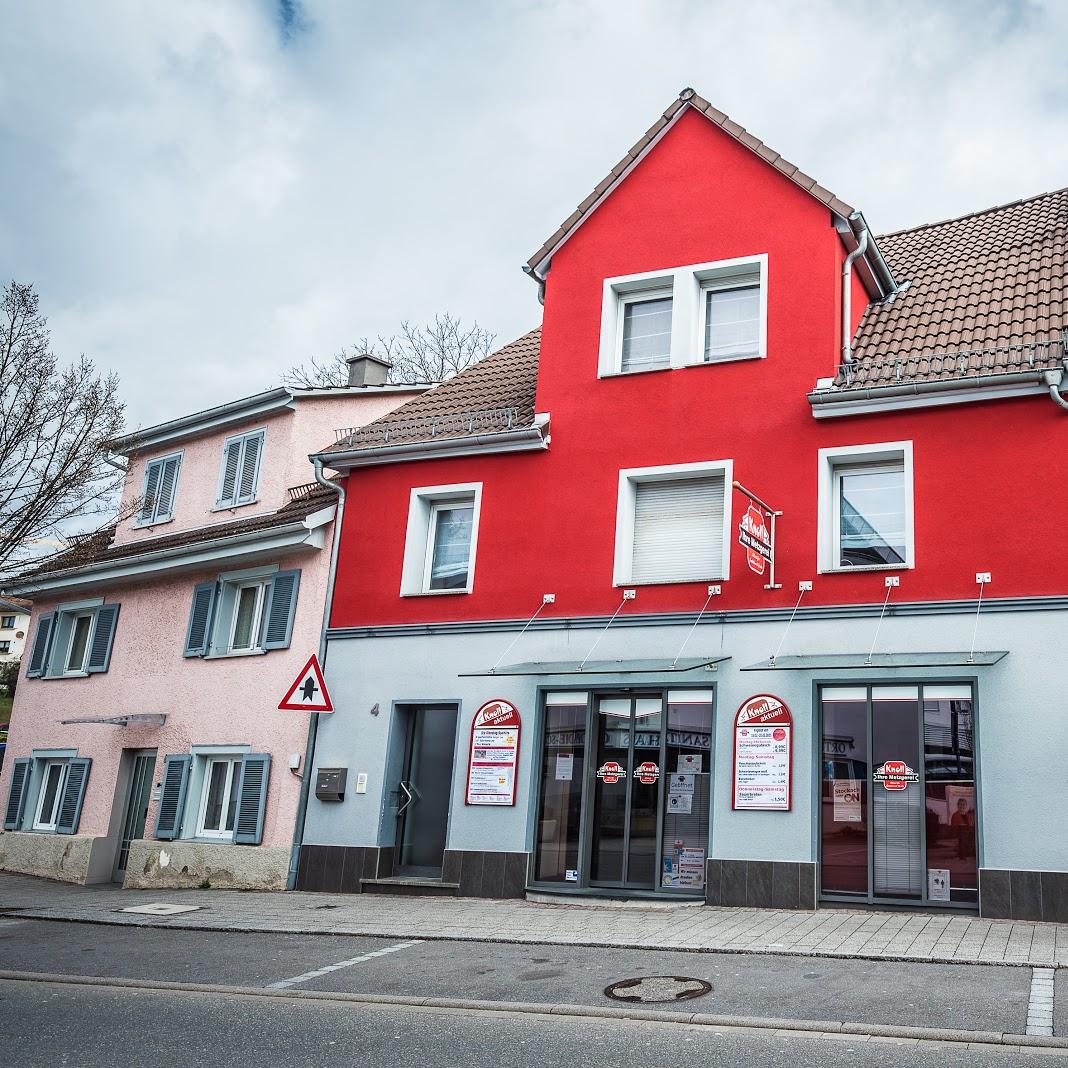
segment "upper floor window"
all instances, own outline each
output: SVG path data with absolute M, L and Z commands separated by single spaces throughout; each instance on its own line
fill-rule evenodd
M 473 588 L 474 567 L 481 496 L 481 483 L 412 489 L 411 494 L 400 595 L 467 593 Z
M 225 439 L 216 508 L 231 507 L 254 502 L 257 498 L 258 483 L 265 432 L 261 429 Z
M 15 615 L 6 615 L 4 616 L 0 616 L 0 629 L 14 629 L 15 625 Z
M 172 518 L 174 502 L 176 494 L 182 454 L 178 453 L 170 456 L 153 459 L 146 464 L 142 498 L 137 519 L 137 526 L 150 525 L 167 521 Z
M 599 368 L 600 376 L 647 371 L 762 357 L 767 354 L 767 255 L 759 255 L 607 279 L 604 283 Z
M 819 568 L 821 572 L 863 569 L 876 570 L 914 567 L 914 551 L 912 442 L 899 442 L 819 450 Z
M 118 602 L 84 602 L 62 605 L 53 612 L 39 616 L 26 676 L 50 678 L 77 677 L 108 671 L 120 606 Z
M 618 585 L 687 582 L 726 579 L 729 575 L 731 461 L 717 461 L 662 467 L 622 470 L 620 475 L 617 517 L 614 584 Z

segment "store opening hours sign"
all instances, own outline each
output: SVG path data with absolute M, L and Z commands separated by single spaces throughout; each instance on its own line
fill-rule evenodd
M 790 811 L 791 806 L 792 764 L 792 716 L 787 706 L 773 695 L 761 694 L 750 698 L 742 704 L 735 717 L 734 734 L 734 761 L 732 807 L 736 810 Z
M 510 806 L 515 804 L 519 746 L 521 730 L 521 717 L 515 706 L 506 700 L 496 699 L 483 704 L 476 714 L 471 729 L 466 797 L 466 805 L 501 805 Z

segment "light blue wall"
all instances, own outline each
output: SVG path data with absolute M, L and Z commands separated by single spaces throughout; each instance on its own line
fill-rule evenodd
M 994 667 L 847 671 L 741 671 L 740 667 L 769 658 L 784 634 L 783 621 L 702 624 L 687 644 L 686 656 L 729 655 L 732 659 L 714 671 L 674 676 L 596 676 L 590 684 L 717 684 L 712 857 L 806 862 L 817 859 L 817 744 L 812 683 L 977 677 L 981 836 L 979 856 L 984 867 L 1068 870 L 1068 722 L 1059 687 L 1060 652 L 1068 641 L 1068 611 L 1050 611 L 983 612 L 978 648 L 1009 650 L 1011 654 Z M 329 804 L 310 799 L 305 842 L 323 844 L 371 845 L 387 843 L 392 814 L 384 799 L 387 740 L 396 702 L 456 701 L 460 704 L 448 844 L 453 849 L 522 850 L 531 848 L 531 782 L 536 770 L 536 692 L 538 685 L 582 689 L 575 677 L 461 677 L 461 673 L 487 670 L 508 646 L 514 633 L 442 633 L 333 639 L 329 646 L 326 675 L 337 712 L 321 720 L 313 766 L 348 766 L 350 783 L 344 803 Z M 785 700 L 794 718 L 793 809 L 788 813 L 731 811 L 732 722 L 743 700 L 763 691 Z M 516 807 L 465 807 L 464 786 L 471 719 L 479 707 L 492 697 L 511 700 L 524 716 Z M 877 651 L 894 653 L 968 650 L 975 615 L 963 612 L 943 615 L 899 615 L 883 620 Z M 814 619 L 795 621 L 781 654 L 847 652 L 867 654 L 875 633 L 875 619 Z M 674 658 L 686 634 L 687 625 L 629 627 L 617 621 L 597 648 L 597 659 Z M 508 656 L 509 661 L 582 660 L 598 634 L 595 630 L 529 630 Z M 367 794 L 354 794 L 357 773 L 368 772 Z

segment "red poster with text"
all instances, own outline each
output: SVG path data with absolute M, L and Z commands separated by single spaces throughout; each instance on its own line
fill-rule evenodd
M 762 694 L 750 698 L 742 704 L 735 717 L 732 804 L 734 810 L 790 811 L 791 806 L 792 766 L 792 716 L 786 704 L 772 695 Z
M 496 699 L 484 704 L 475 715 L 471 730 L 465 803 L 469 805 L 515 805 L 521 723 L 521 717 L 515 706 L 506 700 Z

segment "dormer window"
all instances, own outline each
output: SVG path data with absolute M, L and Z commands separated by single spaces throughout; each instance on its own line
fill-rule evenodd
M 182 457 L 181 452 L 170 456 L 156 458 L 147 463 L 146 468 L 141 502 L 136 522 L 137 526 L 146 526 L 169 521 L 172 517 Z
M 260 429 L 225 439 L 218 496 L 216 503 L 216 508 L 228 508 L 254 502 L 257 498 L 259 473 L 264 440 L 264 430 Z
M 611 278 L 604 281 L 599 377 L 693 366 L 762 357 L 767 355 L 767 255 L 690 265 L 663 271 Z

